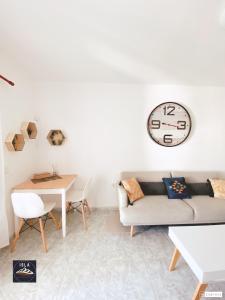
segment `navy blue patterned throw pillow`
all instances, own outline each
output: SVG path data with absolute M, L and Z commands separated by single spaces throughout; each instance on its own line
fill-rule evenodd
M 191 198 L 191 195 L 189 190 L 186 184 L 185 179 L 184 177 L 174 177 L 172 178 L 162 178 L 163 181 L 166 187 L 169 200 L 170 199 L 187 199 Z

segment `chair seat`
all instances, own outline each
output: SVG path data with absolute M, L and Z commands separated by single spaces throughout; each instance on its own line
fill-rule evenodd
M 66 201 L 69 202 L 73 202 L 71 203 L 78 202 L 84 200 L 83 195 L 83 190 L 71 189 L 67 192 L 66 197 Z
M 28 209 L 27 214 L 25 210 L 23 214 L 24 215 L 18 215 L 16 216 L 20 217 L 24 219 L 28 219 L 37 218 L 42 216 L 46 214 L 51 211 L 54 207 L 55 206 L 55 202 L 51 201 L 47 201 L 46 203 L 44 200 L 43 204 L 44 202 L 44 207 L 42 211 L 38 214 L 32 214 Z

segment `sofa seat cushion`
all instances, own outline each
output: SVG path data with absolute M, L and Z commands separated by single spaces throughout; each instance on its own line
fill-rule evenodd
M 142 199 L 138 201 L 134 202 L 133 206 L 124 207 L 120 209 L 120 219 L 123 225 L 158 225 L 163 224 L 167 225 L 172 224 L 187 224 L 193 222 L 193 209 L 182 200 L 172 199 L 174 200 L 168 199 L 168 197 L 163 195 L 157 196 L 146 196 Z
M 192 199 L 186 199 L 182 201 L 184 201 L 193 209 L 194 213 L 194 223 L 208 223 L 225 222 L 225 200 L 221 199 L 212 198 L 208 196 L 193 196 Z

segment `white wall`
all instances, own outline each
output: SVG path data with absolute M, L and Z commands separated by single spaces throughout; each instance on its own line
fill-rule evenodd
M 57 171 L 64 173 L 78 173 L 81 177 L 81 181 L 92 175 L 96 178 L 90 200 L 92 206 L 117 206 L 116 193 L 111 184 L 117 179 L 121 170 L 172 170 L 176 169 L 195 170 L 224 170 L 225 136 L 225 88 L 207 87 L 161 86 L 102 84 L 72 84 L 49 83 L 36 85 L 36 110 L 39 117 L 40 137 L 38 142 L 39 152 L 39 164 L 40 170 L 48 169 L 53 163 Z M 166 148 L 158 145 L 149 138 L 146 128 L 147 117 L 155 106 L 164 101 L 174 101 L 185 105 L 191 113 L 193 124 L 192 134 L 184 144 L 173 148 Z M 62 129 L 68 139 L 62 147 L 49 146 L 46 137 L 49 129 Z
M 225 130 L 225 88 L 213 87 L 157 86 L 142 85 L 96 84 L 69 84 L 55 83 L 37 84 L 33 87 L 23 72 L 21 67 L 3 58 L 1 64 L 1 72 L 16 82 L 15 87 L 11 87 L 0 80 L 0 106 L 3 141 L 10 131 L 19 132 L 22 121 L 37 119 L 39 128 L 38 139 L 27 142 L 23 152 L 9 152 L 4 145 L 4 163 L 6 190 L 5 204 L 8 218 L 10 237 L 14 231 L 14 221 L 10 197 L 11 188 L 16 184 L 24 180 L 34 172 L 51 169 L 52 163 L 59 173 L 79 173 L 78 185 L 85 181 L 89 176 L 93 175 L 95 179 L 91 194 L 90 202 L 92 206 L 117 206 L 117 199 L 113 183 L 118 180 L 120 171 L 125 170 L 171 170 L 175 169 L 196 170 L 224 170 Z M 166 148 L 158 145 L 149 138 L 146 128 L 147 117 L 155 106 L 164 101 L 176 101 L 186 106 L 191 113 L 193 124 L 193 129 L 191 135 L 185 144 L 172 148 Z M 56 128 L 63 130 L 67 138 L 65 144 L 60 147 L 54 147 L 49 145 L 46 138 L 48 130 Z
M 0 225 L 1 223 L 0 230 L 0 248 L 4 247 L 9 244 L 9 237 L 8 222 L 6 212 L 5 193 L 5 185 L 4 166 L 4 162 L 3 147 L 2 136 L 1 123 L 0 126 Z
M 29 81 L 23 71 L 22 67 L 17 65 L 6 57 L 1 57 L 1 74 L 4 75 L 16 83 L 14 87 L 12 87 L 0 80 L 0 107 L 3 143 L 9 132 L 14 132 L 19 133 L 21 124 L 24 121 L 34 120 L 34 112 L 33 105 L 34 101 L 33 92 Z M 4 166 L 5 196 L 5 205 L 7 214 L 9 229 L 9 236 L 11 237 L 14 232 L 14 216 L 11 203 L 10 193 L 13 186 L 27 179 L 35 170 L 36 158 L 36 140 L 27 141 L 26 142 L 23 152 L 9 152 L 4 143 L 3 145 Z

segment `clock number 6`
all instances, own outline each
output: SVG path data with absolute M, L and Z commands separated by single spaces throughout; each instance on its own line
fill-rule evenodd
M 154 129 L 160 129 L 160 120 L 152 120 L 151 123 L 151 128 Z
M 177 126 L 178 124 L 177 129 L 180 130 L 185 130 L 186 128 L 186 121 L 177 121 Z
M 174 135 L 168 134 L 166 135 L 164 135 L 163 140 L 165 144 L 171 144 L 173 141 L 171 137 Z

